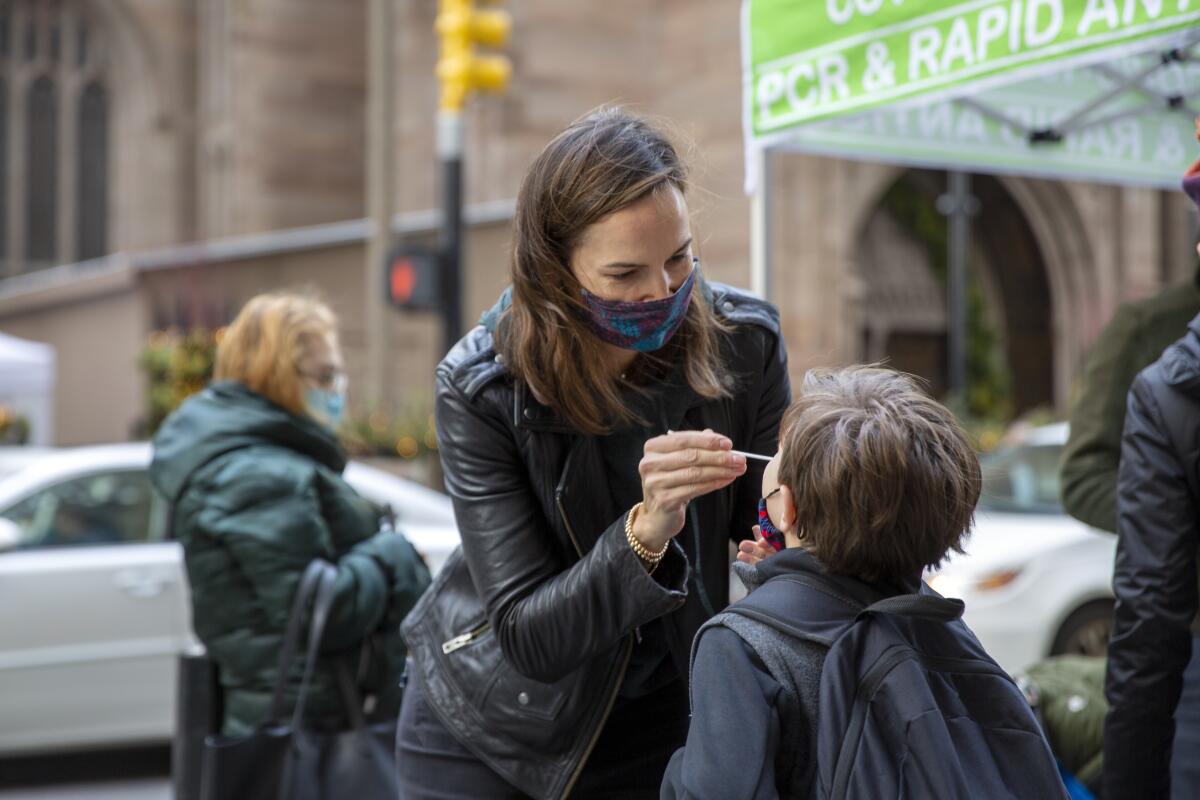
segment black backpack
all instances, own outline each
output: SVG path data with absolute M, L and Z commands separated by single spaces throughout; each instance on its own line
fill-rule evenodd
M 971 800 L 1066 798 L 1066 793 L 1048 745 L 1030 707 L 1012 679 L 989 656 L 962 620 L 963 601 L 943 598 L 922 584 L 921 592 L 864 601 L 865 583 L 824 574 L 804 572 L 778 575 L 724 611 L 754 620 L 780 633 L 830 647 L 822 668 L 819 691 L 815 796 L 822 800 L 908 798 Z

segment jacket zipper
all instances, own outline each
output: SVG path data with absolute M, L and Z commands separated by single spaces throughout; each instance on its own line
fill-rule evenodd
M 617 679 L 613 684 L 603 712 L 582 754 L 574 771 L 565 785 L 560 798 L 567 798 L 580 776 L 584 767 L 600 736 L 607 719 L 615 705 L 633 650 L 633 635 L 626 638 L 625 652 L 618 672 Z M 569 535 L 580 558 L 584 557 L 583 552 L 566 512 L 562 499 L 562 482 L 561 479 L 555 494 L 556 505 Z M 570 456 L 564 470 L 564 478 L 570 466 Z
M 485 621 L 469 631 L 453 637 L 442 644 L 442 649 L 444 654 L 448 655 L 465 646 L 488 630 L 490 626 L 490 621 Z
M 633 648 L 633 642 L 632 637 L 628 637 L 622 662 L 618 675 L 618 679 L 614 684 L 605 708 L 597 726 L 581 756 L 579 762 L 559 797 L 563 799 L 567 798 L 580 776 L 592 751 L 597 743 L 608 717 L 611 713 L 619 694 L 619 690 L 631 659 Z

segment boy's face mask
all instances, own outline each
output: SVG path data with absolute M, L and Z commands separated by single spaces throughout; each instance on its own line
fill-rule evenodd
M 763 538 L 774 550 L 781 551 L 786 545 L 784 534 L 773 523 L 770 518 L 767 506 L 767 500 L 779 492 L 781 488 L 777 488 L 760 499 L 758 507 L 758 525 Z
M 664 346 L 678 329 L 686 317 L 699 268 L 693 265 L 693 269 L 682 285 L 672 294 L 661 299 L 643 302 L 629 302 L 605 300 L 583 289 L 584 301 L 589 310 L 588 321 L 594 333 L 602 340 L 619 347 L 640 352 L 652 352 Z

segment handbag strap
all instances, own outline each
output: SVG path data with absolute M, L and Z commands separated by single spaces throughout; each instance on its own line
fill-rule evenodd
M 309 606 L 312 602 L 319 583 L 328 564 L 320 559 L 314 559 L 308 565 L 299 582 L 293 598 L 285 633 L 283 646 L 280 653 L 268 717 L 268 725 L 275 726 L 282 721 L 284 713 L 283 705 L 288 673 L 297 650 Z
M 337 572 L 336 567 L 322 560 L 312 562 L 320 565 L 320 572 L 314 595 L 304 672 L 293 714 L 292 726 L 293 730 L 300 730 L 308 692 L 319 655 L 320 646 L 326 624 L 333 604 Z
M 345 657 L 341 656 L 335 660 L 335 672 L 346 715 L 352 729 L 357 730 L 365 729 L 366 723 L 361 696 L 358 690 Z

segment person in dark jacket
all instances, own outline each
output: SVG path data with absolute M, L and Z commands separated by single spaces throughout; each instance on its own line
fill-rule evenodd
M 327 656 L 349 658 L 364 697 L 374 697 L 372 719 L 391 719 L 398 712 L 405 652 L 397 628 L 431 578 L 421 558 L 401 534 L 381 529 L 381 511 L 356 493 L 341 476 L 347 460 L 333 433 L 344 407 L 345 380 L 334 315 L 324 304 L 302 296 L 275 294 L 252 298 L 224 334 L 217 352 L 214 384 L 189 399 L 165 421 L 155 439 L 151 479 L 172 506 L 174 535 L 182 544 L 191 593 L 194 630 L 218 668 L 223 691 L 224 734 L 243 734 L 266 722 L 285 627 L 298 581 L 312 559 L 323 558 L 337 565 L 336 595 L 321 651 Z M 333 729 L 345 721 L 331 661 L 319 663 L 306 708 L 311 724 Z M 296 663 L 285 693 L 289 712 L 296 699 L 302 664 Z
M 1200 316 L 1195 318 L 1184 337 L 1167 349 L 1159 360 L 1139 374 L 1130 393 L 1123 437 L 1118 489 L 1118 542 L 1113 585 L 1117 597 L 1106 679 L 1106 693 L 1110 707 L 1105 721 L 1104 800 L 1153 800 L 1196 796 L 1193 785 L 1180 785 L 1178 772 L 1172 769 L 1174 759 L 1195 760 L 1197 742 L 1175 743 L 1177 718 L 1186 712 L 1195 715 L 1197 698 L 1185 696 L 1184 673 L 1193 652 L 1192 623 L 1197 611 L 1198 550 L 1200 535 Z M 1182 725 L 1178 735 L 1191 735 Z
M 605 109 L 575 122 L 545 148 L 524 178 L 516 208 L 511 293 L 453 348 L 437 369 L 437 429 L 444 470 L 463 542 L 402 628 L 413 655 L 396 744 L 404 798 L 654 798 L 669 756 L 686 737 L 688 713 L 686 682 L 690 641 L 701 623 L 727 603 L 730 543 L 752 536 L 759 482 L 737 450 L 773 454 L 790 391 L 777 311 L 761 300 L 702 279 L 684 196 L 686 174 L 674 148 L 660 133 L 626 112 Z
M 1093 349 L 1076 406 L 1072 409 L 1070 438 L 1064 451 L 1061 473 L 1063 506 L 1068 513 L 1088 524 L 1106 531 L 1118 532 L 1118 473 L 1124 448 L 1122 434 L 1128 422 L 1127 409 L 1134 377 L 1162 356 L 1165 349 L 1187 331 L 1188 322 L 1200 312 L 1200 268 L 1191 282 L 1170 287 L 1154 298 L 1122 306 L 1101 335 Z M 1175 719 L 1177 755 L 1170 760 L 1177 797 L 1200 797 L 1200 657 L 1192 660 L 1185 673 L 1185 698 Z M 1183 178 L 1182 189 L 1200 207 L 1200 161 L 1195 162 Z M 1193 636 L 1198 628 L 1193 620 Z
M 978 458 L 967 436 L 949 411 L 920 391 L 907 376 L 878 367 L 853 367 L 837 371 L 811 370 L 784 421 L 779 451 L 768 465 L 762 478 L 759 521 L 763 537 L 782 549 L 764 560 L 747 547 L 735 568 L 751 591 L 771 578 L 815 572 L 841 579 L 851 597 L 867 587 L 879 596 L 918 592 L 923 568 L 940 564 L 951 551 L 961 552 L 982 483 Z M 816 797 L 818 692 L 827 648 L 726 612 L 703 627 L 694 645 L 691 688 L 692 718 L 686 745 L 672 757 L 661 788 L 661 800 L 686 798 L 719 800 Z M 768 663 L 787 666 L 780 675 Z M 797 603 L 806 597 L 796 587 Z

